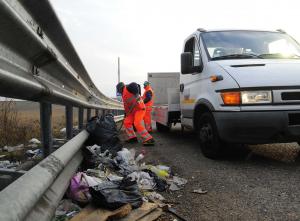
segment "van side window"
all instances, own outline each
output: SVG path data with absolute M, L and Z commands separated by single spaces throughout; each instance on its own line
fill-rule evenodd
M 193 38 L 189 39 L 186 43 L 184 48 L 184 52 L 191 52 L 193 55 L 193 66 L 199 66 L 201 63 L 200 52 L 197 41 L 195 38 Z
M 194 51 L 194 38 L 192 38 L 188 40 L 185 45 L 184 52 L 189 52 L 193 53 Z
M 193 66 L 199 66 L 201 64 L 200 61 L 201 63 L 200 58 L 200 53 L 197 40 L 195 38 L 194 41 L 194 51 L 193 55 L 194 59 L 192 60 L 194 60 L 193 64 L 195 65 Z

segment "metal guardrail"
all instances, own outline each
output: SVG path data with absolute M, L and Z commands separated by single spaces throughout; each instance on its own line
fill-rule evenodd
M 107 113 L 114 113 L 116 122 L 122 120 L 123 107 L 121 103 L 107 97 L 97 89 L 86 70 L 48 0 L 0 0 L 0 96 L 10 97 L 14 98 L 40 102 L 40 112 L 41 134 L 44 155 L 45 159 L 0 192 L 0 220 L 50 220 L 68 185 L 69 180 L 78 167 L 82 160 L 80 149 L 89 135 L 87 131 L 83 130 L 84 109 L 86 109 L 87 119 L 91 118 L 91 109 L 95 109 L 96 116 Z M 69 141 L 54 153 L 52 149 L 52 127 L 51 123 L 52 113 L 52 103 L 66 106 L 66 136 Z M 83 131 L 73 138 L 73 107 L 79 108 L 78 115 L 78 127 Z

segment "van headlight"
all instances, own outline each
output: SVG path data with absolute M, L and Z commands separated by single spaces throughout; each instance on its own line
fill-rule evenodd
M 251 104 L 267 104 L 272 103 L 272 91 L 227 91 L 225 92 L 221 92 L 221 96 L 225 106 L 235 106 Z
M 270 91 L 242 91 L 241 94 L 241 103 L 244 104 L 263 104 L 272 103 L 272 92 Z

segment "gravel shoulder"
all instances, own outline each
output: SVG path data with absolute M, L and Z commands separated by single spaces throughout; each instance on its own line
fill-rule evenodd
M 153 135 L 157 142 L 154 147 L 148 147 L 146 161 L 155 164 L 159 163 L 170 166 L 175 173 L 184 178 L 188 179 L 188 183 L 183 190 L 162 194 L 170 201 L 178 203 L 174 205 L 175 210 L 188 220 L 194 221 L 203 220 L 300 220 L 300 192 L 299 188 L 300 178 L 299 174 L 300 170 L 300 163 L 296 158 L 299 152 L 299 148 L 297 144 L 278 144 L 254 146 L 248 147 L 252 150 L 250 152 L 242 151 L 238 148 L 233 148 L 223 160 L 216 161 L 205 158 L 202 154 L 199 147 L 197 139 L 193 133 L 189 132 L 181 133 L 180 128 L 176 127 L 169 133 L 165 134 L 161 134 L 155 131 Z M 191 192 L 200 188 L 209 192 L 206 194 L 197 194 Z M 133 145 L 125 145 L 129 148 L 136 148 L 138 152 L 142 147 L 140 143 Z

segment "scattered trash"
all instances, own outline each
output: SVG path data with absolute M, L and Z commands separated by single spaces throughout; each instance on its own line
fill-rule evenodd
M 147 221 L 154 220 L 161 216 L 163 211 L 161 207 L 167 203 L 165 199 L 160 193 L 167 190 L 176 191 L 182 189 L 188 180 L 173 175 L 171 168 L 165 165 L 148 165 L 143 162 L 145 155 L 145 151 L 141 150 L 138 153 L 133 149 L 122 148 L 119 142 L 116 131 L 116 125 L 112 120 L 112 116 L 108 115 L 102 118 L 96 117 L 92 118 L 87 125 L 87 129 L 90 133 L 92 138 L 88 140 L 86 148 L 83 149 L 84 160 L 80 168 L 82 172 L 76 173 L 71 180 L 66 196 L 73 201 L 82 206 L 89 204 L 78 213 L 79 209 L 63 213 L 63 217 L 76 215 L 71 221 L 87 220 L 91 220 L 95 219 L 103 221 L 108 219 L 121 218 L 120 221 L 129 221 L 136 220 Z M 32 156 L 36 154 L 37 150 L 28 150 L 27 154 Z
M 84 173 L 80 172 L 79 172 L 73 176 L 70 182 L 70 184 L 69 189 L 67 193 L 69 198 L 79 203 L 86 204 L 91 200 L 91 196 L 89 190 L 89 184 L 87 180 L 85 178 Z
M 21 145 L 13 146 L 5 146 L 1 149 L 3 149 L 3 151 L 12 152 L 22 150 L 24 149 L 24 144 L 19 144 Z
M 107 177 L 108 180 L 111 181 L 119 181 L 123 180 L 123 177 L 112 174 L 109 174 Z
M 170 187 L 168 188 L 172 191 L 177 191 L 181 189 L 181 188 L 176 185 L 177 184 L 171 183 Z
M 65 133 L 66 135 L 66 128 L 62 128 L 60 131 L 60 133 L 64 135 Z
M 137 185 L 136 181 L 131 181 L 130 178 L 125 178 L 120 182 L 115 182 L 107 181 L 102 183 L 97 186 L 91 187 L 90 190 L 92 197 L 93 202 L 96 206 L 108 209 L 117 209 L 124 205 L 128 203 L 131 204 L 132 208 L 137 208 L 141 206 L 143 202 L 142 200 L 142 196 Z
M 115 219 L 120 220 L 120 218 L 127 216 L 132 210 L 132 208 L 129 203 L 117 209 L 112 211 L 103 209 L 104 208 L 97 208 L 92 205 L 89 205 L 82 210 L 81 211 L 81 212 L 74 217 L 71 221 L 98 221 L 117 220 Z
M 35 159 L 37 158 L 41 158 L 42 157 L 42 153 L 43 153 L 41 149 L 37 149 L 35 150 L 27 150 L 25 153 L 27 157 Z
M 153 190 L 155 185 L 155 184 L 152 177 L 147 173 L 142 171 L 143 172 L 134 172 L 127 176 L 130 177 L 132 181 L 136 181 L 137 182 L 140 189 L 143 190 Z
M 172 209 L 169 205 L 165 205 L 164 207 L 163 205 L 163 211 L 168 212 L 174 215 L 178 218 L 183 221 L 187 221 L 187 219 L 186 219 L 178 213 L 177 212 L 173 207 Z
M 28 142 L 31 144 L 41 144 L 41 143 L 38 139 L 34 138 L 33 138 Z
M 162 195 L 156 192 L 150 192 L 145 194 L 148 199 L 153 202 L 157 202 L 158 201 L 163 202 L 165 199 Z
M 20 162 L 12 162 L 8 160 L 2 160 L 4 161 L 0 161 L 0 168 L 3 169 L 16 169 L 20 164 Z
M 167 182 L 170 184 L 170 188 L 168 188 L 172 191 L 177 191 L 183 188 L 183 187 L 187 182 L 187 180 L 183 178 L 181 178 L 177 176 L 173 176 L 173 178 L 168 180 Z
M 90 146 L 96 144 L 101 146 L 102 150 L 102 151 L 109 150 L 112 155 L 115 156 L 117 152 L 121 150 L 122 146 L 122 145 L 118 136 L 118 133 L 116 124 L 114 120 L 114 116 L 112 114 L 108 114 L 100 117 L 96 116 L 91 118 L 88 122 L 87 126 L 87 130 L 90 134 L 89 138 L 86 142 L 86 145 Z
M 135 160 L 136 163 L 140 162 L 144 157 L 145 155 L 142 153 L 138 155 Z
M 79 206 L 71 202 L 71 200 L 65 199 L 61 201 L 60 202 L 60 203 L 56 210 L 55 215 L 55 219 L 52 221 L 60 221 L 67 220 L 73 217 L 77 214 L 78 214 L 81 209 Z
M 160 169 L 154 166 L 150 166 L 149 169 L 153 172 L 159 177 L 165 179 L 169 177 L 169 173 L 165 170 Z
M 158 165 L 156 166 L 159 170 L 163 170 L 169 173 L 170 173 L 170 167 L 162 165 Z
M 191 191 L 194 193 L 201 194 L 205 194 L 208 192 L 204 190 L 203 190 L 201 188 Z

